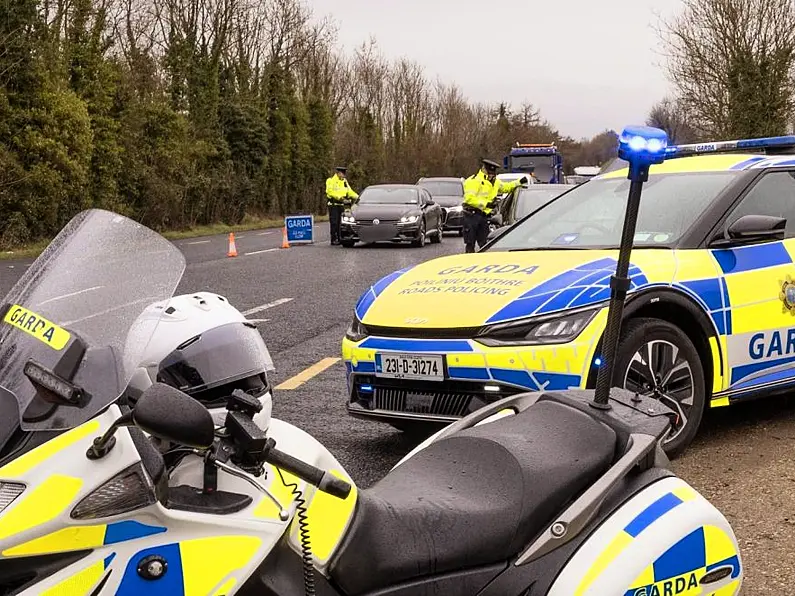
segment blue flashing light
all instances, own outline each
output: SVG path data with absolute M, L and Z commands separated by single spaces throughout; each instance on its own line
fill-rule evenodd
M 369 385 L 359 385 L 359 390 L 366 393 L 372 393 L 374 390 L 373 386 L 368 384 Z
M 601 358 L 599 357 L 597 357 L 594 361 L 594 365 L 598 367 L 599 366 L 601 366 L 602 362 Z
M 698 154 L 730 152 L 739 152 L 745 150 L 750 150 L 774 148 L 795 148 L 795 135 L 787 135 L 789 136 L 768 137 L 753 139 L 747 139 L 688 144 L 672 146 L 666 148 L 666 159 L 690 156 Z
M 667 134 L 661 129 L 643 126 L 627 126 L 619 138 L 618 157 L 630 163 L 628 178 L 634 181 L 645 181 L 648 176 L 648 170 L 651 165 L 662 163 L 665 159 L 668 142 Z

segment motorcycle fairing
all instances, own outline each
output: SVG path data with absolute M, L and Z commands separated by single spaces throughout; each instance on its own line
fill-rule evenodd
M 627 587 L 621 594 L 632 596 L 672 595 L 709 593 L 724 596 L 735 594 L 739 591 L 741 566 L 738 546 L 723 515 L 684 481 L 674 476 L 653 483 L 624 504 L 595 531 L 571 559 L 549 592 L 550 596 L 593 596 L 614 592 L 619 584 Z M 703 586 L 699 583 L 707 573 L 724 566 L 731 567 L 731 572 L 719 581 Z

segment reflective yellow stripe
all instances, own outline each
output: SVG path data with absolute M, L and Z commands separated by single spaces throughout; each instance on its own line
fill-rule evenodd
M 96 548 L 103 545 L 107 526 L 103 524 L 96 526 L 81 526 L 65 528 L 6 550 L 2 552 L 3 557 L 27 556 Z
M 105 570 L 103 561 L 98 561 L 89 567 L 62 581 L 56 585 L 41 592 L 41 596 L 84 596 L 90 593 L 101 579 Z
M 709 406 L 713 408 L 722 407 L 730 406 L 730 402 L 728 396 L 719 397 L 711 400 Z
M 29 492 L 23 493 L 9 511 L 0 518 L 0 540 L 43 524 L 54 519 L 70 506 L 83 484 L 82 479 L 58 474 L 53 474 Z
M 227 581 L 217 590 L 213 594 L 213 596 L 227 596 L 238 581 L 233 577 Z
M 712 359 L 713 376 L 712 389 L 713 395 L 723 390 L 723 385 L 724 379 L 721 373 L 722 365 L 720 348 L 717 339 L 713 336 L 709 338 L 709 342 Z
M 621 553 L 632 543 L 633 539 L 629 534 L 622 530 L 605 549 L 594 562 L 585 575 L 577 589 L 574 596 L 582 596 L 590 586 Z
M 183 541 L 179 544 L 182 567 L 184 587 L 184 596 L 206 596 L 213 593 L 214 588 L 231 573 L 239 569 L 247 566 L 258 551 L 262 543 L 259 538 L 252 536 L 224 536 Z
M 56 454 L 89 435 L 97 434 L 100 426 L 99 420 L 94 419 L 57 437 L 12 461 L 0 469 L 0 479 L 13 479 L 21 477 L 40 464 L 46 461 Z

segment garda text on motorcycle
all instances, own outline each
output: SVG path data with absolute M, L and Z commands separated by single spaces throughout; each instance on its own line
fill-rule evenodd
M 0 328 L 0 393 L 4 410 L 0 427 L 0 590 L 5 594 L 292 595 L 472 595 L 737 594 L 743 579 L 738 543 L 724 515 L 672 471 L 660 446 L 670 428 L 671 411 L 659 402 L 616 389 L 601 375 L 596 391 L 528 392 L 498 401 L 454 423 L 424 442 L 370 489 L 360 491 L 334 456 L 309 434 L 276 418 L 262 419 L 262 402 L 239 389 L 227 396 L 224 419 L 216 424 L 205 405 L 179 389 L 178 374 L 152 385 L 130 400 L 125 390 L 160 327 L 160 317 L 140 317 L 155 302 L 168 303 L 186 266 L 179 250 L 155 233 L 125 217 L 92 209 L 74 218 L 6 296 Z M 625 130 L 619 150 L 630 163 L 630 203 L 613 288 L 609 329 L 618 338 L 627 264 L 642 185 L 650 167 L 664 159 L 666 139 L 660 131 L 642 128 Z M 609 334 L 603 348 L 607 375 L 615 345 Z M 155 447 L 155 440 L 169 444 L 166 453 Z M 141 320 L 151 323 L 149 333 L 141 333 Z M 189 342 L 201 342 L 203 331 Z

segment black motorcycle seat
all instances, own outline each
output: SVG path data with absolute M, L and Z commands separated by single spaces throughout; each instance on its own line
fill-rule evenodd
M 498 563 L 517 555 L 565 506 L 607 470 L 615 457 L 617 435 L 610 427 L 579 410 L 557 402 L 543 401 L 518 414 L 462 431 L 432 444 L 395 469 L 370 488 L 360 492 L 353 520 L 329 573 L 347 595 L 353 596 L 418 578 Z

